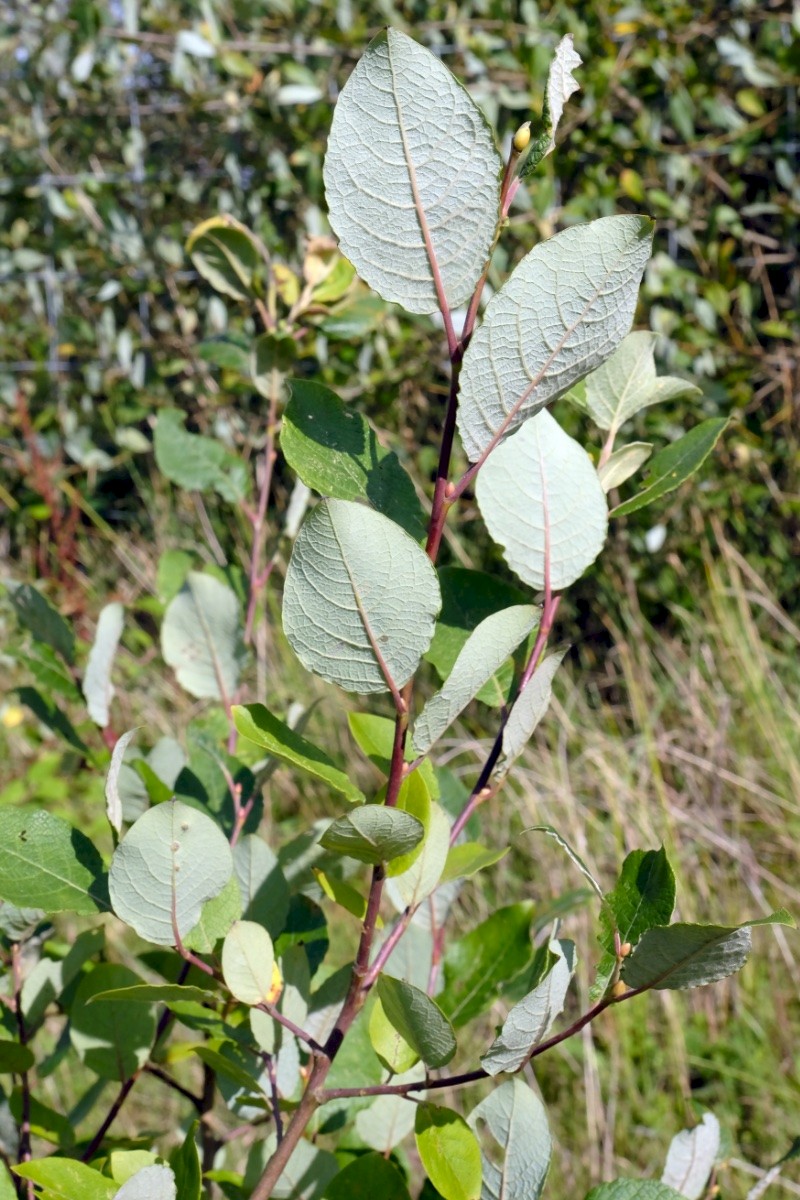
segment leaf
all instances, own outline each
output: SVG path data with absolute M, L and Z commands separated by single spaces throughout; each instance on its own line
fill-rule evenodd
M 114 853 L 109 876 L 111 898 L 115 914 L 146 940 L 161 945 L 175 945 L 175 929 L 182 937 L 196 926 L 204 902 L 219 894 L 233 874 L 233 861 L 227 839 L 212 819 L 179 801 L 169 801 L 145 812 L 133 825 Z
M 63 911 L 92 915 L 109 908 L 106 874 L 98 851 L 85 835 L 62 819 L 43 811 L 5 808 L 0 810 L 0 897 L 20 907 L 38 908 L 49 914 Z
M 382 1095 L 371 1105 L 357 1114 L 355 1124 L 356 1133 L 366 1145 L 383 1154 L 390 1151 L 407 1137 L 415 1127 L 416 1101 L 395 1095 Z M 425 1077 L 425 1067 L 420 1063 L 404 1075 L 393 1079 L 393 1083 L 421 1082 Z M 415 1100 L 425 1096 L 424 1088 L 414 1092 Z
M 236 691 L 244 657 L 241 635 L 239 602 L 233 590 L 211 575 L 190 571 L 183 588 L 167 607 L 161 631 L 161 646 L 165 661 L 175 670 L 178 681 L 189 694 L 197 698 L 211 698 L 224 701 Z
M 553 591 L 560 591 L 576 580 L 596 558 L 605 543 L 608 519 L 606 497 L 592 461 L 580 445 L 565 433 L 550 413 L 541 411 L 492 451 L 477 477 L 476 500 L 490 534 L 503 547 L 504 560 L 523 581 L 535 589 L 542 589 L 548 576 Z
M 154 1164 L 145 1167 L 138 1171 L 125 1182 L 116 1194 L 115 1200 L 176 1200 L 177 1194 L 175 1176 L 169 1166 Z M 185 1200 L 182 1195 L 179 1200 Z
M 650 462 L 644 489 L 632 498 L 615 507 L 612 511 L 613 516 L 624 516 L 639 510 L 674 490 L 698 471 L 714 448 L 728 422 L 728 418 L 713 418 L 702 422 L 689 432 L 656 454 Z
M 201 954 L 212 954 L 217 943 L 227 935 L 233 925 L 242 915 L 242 903 L 241 894 L 237 880 L 232 876 L 218 894 L 204 902 L 197 922 L 183 938 L 183 943 L 186 948 Z
M 47 1158 L 20 1164 L 13 1168 L 15 1174 L 24 1179 L 28 1179 L 45 1189 L 47 1200 L 98 1200 L 114 1200 L 119 1190 L 116 1182 L 79 1161 L 52 1156 Z
M 427 314 L 440 307 L 434 272 L 441 277 L 445 303 L 453 309 L 469 299 L 490 254 L 498 218 L 500 160 L 491 134 L 477 105 L 438 58 L 396 29 L 389 29 L 371 42 L 343 89 L 334 111 L 324 166 L 324 183 L 331 224 L 339 239 L 341 250 L 363 278 L 383 299 L 398 302 L 409 312 Z
M 117 986 L 91 995 L 86 1002 L 88 1006 L 109 1001 L 123 1001 L 130 1004 L 150 1004 L 163 1003 L 168 1005 L 193 1001 L 199 1004 L 206 1004 L 216 998 L 214 992 L 191 985 L 137 983 L 129 986 Z
M 220 293 L 239 300 L 248 300 L 252 293 L 255 272 L 260 262 L 260 256 L 251 233 L 246 227 L 226 214 L 208 219 L 195 227 L 187 239 L 186 248 L 197 271 Z
M 428 701 L 414 724 L 413 732 L 414 744 L 419 754 L 426 754 L 443 733 L 538 623 L 539 609 L 529 604 L 503 610 L 484 619 L 469 637 L 461 651 L 442 689 Z
M 28 629 L 36 641 L 48 645 L 55 651 L 70 665 L 74 659 L 74 633 L 62 616 L 32 584 L 7 584 L 10 602 L 21 625 Z
M 222 951 L 222 969 L 225 982 L 235 998 L 248 1005 L 255 1005 L 265 1002 L 273 1002 L 276 998 L 276 983 L 280 989 L 280 972 L 274 977 L 275 960 L 272 939 L 263 927 L 252 921 L 236 921 L 224 941 Z
M 555 147 L 555 135 L 562 116 L 565 103 L 580 86 L 571 73 L 582 64 L 582 59 L 574 50 L 572 34 L 567 34 L 558 44 L 549 70 L 542 113 L 543 129 L 533 144 L 527 158 L 519 172 L 522 177 L 529 175 L 535 168 Z
M 82 687 L 90 718 L 102 729 L 109 725 L 109 707 L 115 693 L 111 680 L 111 672 L 123 626 L 124 610 L 122 604 L 112 603 L 105 606 L 100 613 L 93 643 L 84 675 Z
M 63 1149 L 71 1149 L 75 1143 L 75 1131 L 72 1122 L 65 1116 L 37 1100 L 35 1096 L 29 1096 L 29 1118 L 31 1134 Z M 23 1123 L 23 1097 L 21 1088 L 15 1088 L 8 1099 L 8 1110 L 19 1126 Z
M 162 475 L 177 486 L 190 491 L 215 491 L 224 499 L 232 503 L 239 503 L 248 493 L 248 476 L 241 460 L 216 439 L 185 430 L 185 414 L 176 409 L 161 409 L 155 426 L 154 447 L 157 466 Z
M 367 693 L 398 689 L 412 677 L 431 639 L 440 604 L 438 581 L 430 559 L 414 540 L 388 518 L 352 501 L 323 501 L 306 520 L 295 543 L 286 577 L 283 606 L 284 632 L 306 669 L 350 691 Z
M 114 964 L 99 964 L 83 977 L 70 1006 L 69 1038 L 82 1063 L 102 1078 L 123 1082 L 140 1069 L 149 1058 L 156 1032 L 156 1020 L 153 1007 L 118 999 L 109 1000 L 102 1004 L 91 1004 L 92 999 L 99 993 L 132 986 L 140 982 L 134 972 L 126 967 Z
M 429 1067 L 442 1067 L 452 1060 L 457 1047 L 456 1038 L 451 1024 L 437 1003 L 418 988 L 407 982 L 382 974 L 377 979 L 377 991 L 386 1017 L 409 1045 Z
M 35 1058 L 29 1047 L 18 1042 L 4 1039 L 0 1041 L 0 1074 L 14 1073 L 19 1074 L 31 1070 L 35 1063 Z
M 542 660 L 525 688 L 515 701 L 503 730 L 502 741 L 502 750 L 495 769 L 495 777 L 501 777 L 506 774 L 515 760 L 522 753 L 538 725 L 548 710 L 552 696 L 552 682 L 566 651 L 553 652 Z
M 599 939 L 606 952 L 598 968 L 597 978 L 590 992 L 590 999 L 598 999 L 604 994 L 616 968 L 615 942 L 614 931 L 618 930 L 621 944 L 635 945 L 649 927 L 666 925 L 669 921 L 675 904 L 675 881 L 673 872 L 662 846 L 658 851 L 635 851 L 627 856 L 614 890 L 606 895 L 600 917 L 602 932 Z
M 600 429 L 615 432 L 629 419 L 646 407 L 687 395 L 701 395 L 701 389 L 688 381 L 673 377 L 657 375 L 654 356 L 658 336 L 648 331 L 636 331 L 627 335 L 606 362 L 585 378 L 585 402 L 587 410 Z
M 105 782 L 106 814 L 112 829 L 118 834 L 122 832 L 123 812 L 123 802 L 119 789 L 119 781 L 125 753 L 137 730 L 133 729 L 122 734 L 115 743 Z
M 478 1200 L 481 1195 L 482 1173 L 481 1150 L 475 1135 L 461 1115 L 450 1109 L 422 1102 L 417 1108 L 415 1123 L 415 1139 L 420 1159 L 429 1179 L 444 1200 Z
M 36 717 L 40 721 L 82 755 L 89 756 L 89 751 L 67 716 L 60 710 L 52 699 L 44 696 L 34 688 L 24 686 L 16 689 L 20 702 L 28 706 Z
M 496 438 L 504 436 L 564 392 L 589 371 L 601 365 L 628 332 L 634 314 L 640 278 L 650 254 L 653 222 L 641 216 L 614 216 L 569 228 L 533 249 L 515 269 L 507 282 L 488 302 L 482 324 L 467 347 L 462 366 L 458 427 L 468 460 L 476 462 Z
M 234 705 L 232 711 L 235 725 L 241 735 L 265 750 L 271 755 L 307 772 L 353 802 L 363 803 L 365 799 L 363 794 L 344 772 L 339 769 L 325 753 L 272 714 L 261 704 L 251 704 L 246 706 Z
M 445 987 L 438 999 L 443 1010 L 457 1028 L 485 1012 L 502 992 L 503 986 L 522 971 L 530 962 L 533 952 L 530 934 L 533 906 L 529 901 L 499 909 L 461 939 L 448 942 L 444 958 Z
M 786 911 L 781 909 L 767 917 L 744 923 L 735 927 L 678 923 L 668 926 L 657 926 L 646 931 L 630 957 L 624 960 L 621 973 L 623 981 L 631 988 L 646 988 L 676 990 L 696 987 L 717 981 L 738 971 L 747 960 L 751 947 L 750 928 L 770 924 L 784 924 L 794 927 L 794 921 Z
M 554 827 L 547 825 L 539 825 L 525 828 L 522 833 L 530 833 L 541 832 L 554 839 L 566 853 L 570 859 L 590 885 L 595 893 L 604 904 L 605 897 L 599 883 L 584 862 L 573 848 Z
M 439 882 L 444 883 L 457 879 L 469 877 L 484 869 L 497 863 L 508 853 L 510 846 L 499 849 L 491 849 L 474 842 L 466 842 L 452 847 L 449 851 L 444 869 Z
M 416 817 L 396 808 L 387 808 L 381 805 L 365 805 L 332 822 L 319 840 L 320 845 L 329 850 L 372 864 L 387 861 L 409 852 L 420 843 L 424 835 L 423 825 Z
M 673 1138 L 669 1148 L 661 1183 L 674 1189 L 687 1200 L 699 1200 L 704 1194 L 709 1177 L 717 1159 L 720 1148 L 720 1125 L 718 1120 L 711 1112 L 705 1112 L 699 1125 L 692 1129 L 683 1130 Z
M 359 747 L 365 755 L 384 775 L 389 776 L 395 729 L 395 721 L 373 713 L 349 712 L 347 718 L 351 734 Z M 430 761 L 426 760 L 414 772 L 420 774 L 432 798 L 438 798 L 439 788 L 434 769 Z M 405 762 L 412 762 L 417 756 L 412 739 L 407 736 L 405 748 Z
M 377 1152 L 370 1152 L 351 1160 L 337 1176 L 327 1185 L 323 1200 L 410 1200 L 409 1193 L 402 1176 L 396 1167 Z
M 243 913 L 245 918 L 264 926 L 273 938 L 277 937 L 285 927 L 290 901 L 288 884 L 273 851 L 263 839 L 253 833 L 240 838 L 233 848 L 234 869 L 241 893 Z
M 604 464 L 597 468 L 598 477 L 606 495 L 613 489 L 618 487 L 634 474 L 647 460 L 650 456 L 653 448 L 651 443 L 635 442 L 626 445 L 613 452 Z
M 285 459 L 302 481 L 321 495 L 346 500 L 364 500 L 378 511 L 391 518 L 417 541 L 425 535 L 426 521 L 413 484 L 394 453 L 385 449 L 379 442 L 373 428 L 365 418 L 343 403 L 335 393 L 326 387 L 309 381 L 293 380 L 290 385 L 291 397 L 282 417 L 280 443 Z
M 419 1054 L 408 1043 L 387 1017 L 380 999 L 376 997 L 370 1013 L 368 1029 L 370 1043 L 380 1061 L 392 1075 L 401 1075 L 412 1068 L 420 1059 Z
M 563 939 L 550 942 L 542 975 L 529 993 L 510 1010 L 500 1033 L 485 1054 L 481 1056 L 481 1063 L 490 1075 L 519 1070 L 531 1052 L 547 1035 L 553 1023 L 563 1010 L 567 993 L 575 968 L 576 957 L 574 943 Z
M 502 1163 L 498 1167 L 491 1156 L 483 1152 L 483 1177 L 482 1200 L 538 1200 L 547 1177 L 551 1153 L 551 1139 L 545 1109 L 540 1099 L 520 1077 L 504 1082 L 474 1109 L 467 1120 L 471 1129 L 479 1134 L 482 1121 L 502 1151 Z
M 431 644 L 424 657 L 434 665 L 441 679 L 445 680 L 451 672 L 457 658 L 469 636 L 485 618 L 505 608 L 527 603 L 528 598 L 523 591 L 492 575 L 459 567 L 444 567 L 438 571 L 442 597 L 442 609 Z M 513 664 L 509 661 L 497 672 L 496 676 L 477 693 L 477 699 L 496 708 L 506 704 L 514 677 Z
M 680 1194 L 670 1187 L 653 1180 L 637 1180 L 619 1179 L 612 1182 L 603 1184 L 591 1190 L 585 1200 L 683 1200 Z
M 410 814 L 418 819 L 423 827 L 423 840 L 407 854 L 395 858 L 387 866 L 387 876 L 392 877 L 405 874 L 414 864 L 422 852 L 431 826 L 432 799 L 425 780 L 419 771 L 414 771 L 401 782 L 396 802 L 397 808 Z M 385 801 L 385 787 L 379 794 L 378 799 Z
M 420 853 L 406 870 L 386 880 L 386 894 L 400 913 L 409 907 L 415 907 L 434 891 L 439 882 L 446 863 L 450 841 L 450 822 L 440 804 L 431 803 L 428 825 Z

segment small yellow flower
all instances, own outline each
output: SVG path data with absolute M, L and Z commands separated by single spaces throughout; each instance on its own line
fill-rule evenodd
M 25 718 L 25 711 L 21 706 L 14 704 L 6 704 L 0 711 L 0 721 L 5 728 L 9 729 L 13 729 L 21 725 Z

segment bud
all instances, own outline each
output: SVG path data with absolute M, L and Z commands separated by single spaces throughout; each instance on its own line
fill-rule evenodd
M 528 121 L 518 128 L 513 138 L 513 147 L 516 152 L 520 153 L 526 149 L 530 142 L 531 136 L 530 127 L 532 122 Z
M 632 944 L 629 942 L 624 942 L 620 947 L 619 954 L 621 958 L 627 957 L 631 954 L 632 948 Z
M 619 999 L 626 994 L 628 990 L 627 986 L 623 981 L 619 980 L 613 986 L 611 990 L 612 997 L 615 999 Z

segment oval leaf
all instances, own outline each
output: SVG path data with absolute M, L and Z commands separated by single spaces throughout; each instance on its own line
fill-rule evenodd
M 605 431 L 617 431 L 624 423 L 641 410 L 654 404 L 674 399 L 687 394 L 700 395 L 702 390 L 690 382 L 677 378 L 657 375 L 654 356 L 657 335 L 648 331 L 636 331 L 627 335 L 616 350 L 601 367 L 587 376 L 585 382 L 585 406 L 599 428 Z
M 607 217 L 568 229 L 536 247 L 520 262 L 508 281 L 487 305 L 483 322 L 469 344 L 463 360 L 458 427 L 469 461 L 476 462 L 497 440 L 544 407 L 608 357 L 628 331 L 634 314 L 640 279 L 650 254 L 653 222 L 641 216 Z
M 377 990 L 385 1015 L 407 1043 L 429 1067 L 440 1067 L 446 1065 L 454 1056 L 457 1046 L 452 1026 L 436 1003 L 421 990 L 408 983 L 387 975 L 379 975 L 377 983 Z
M 704 1195 L 709 1177 L 717 1159 L 720 1148 L 720 1125 L 718 1120 L 711 1112 L 704 1112 L 701 1124 L 690 1130 L 684 1130 L 674 1137 L 670 1145 L 661 1183 L 673 1188 L 688 1200 L 699 1200 Z
M 89 915 L 108 910 L 107 881 L 99 853 L 86 836 L 63 820 L 46 812 L 7 808 L 0 811 L 0 898 L 20 907 L 41 909 L 46 914 L 66 911 Z
M 237 686 L 243 659 L 240 624 L 240 604 L 233 590 L 212 576 L 197 572 L 190 572 L 182 589 L 167 607 L 161 632 L 161 646 L 165 661 L 174 668 L 179 683 L 192 697 L 224 700 L 232 695 Z
M 186 248 L 197 271 L 220 293 L 239 300 L 247 300 L 251 292 L 254 274 L 260 258 L 253 236 L 247 228 L 230 216 L 226 214 L 205 220 L 191 232 L 186 244 Z M 204 40 L 184 29 L 181 33 Z
M 552 681 L 565 653 L 561 651 L 551 654 L 540 663 L 526 687 L 515 702 L 503 731 L 502 750 L 495 772 L 496 777 L 504 775 L 524 749 L 536 728 L 546 713 L 552 696 Z
M 190 932 L 199 920 L 204 902 L 219 894 L 232 876 L 233 864 L 229 843 L 216 823 L 202 813 L 178 801 L 170 801 L 149 810 L 133 825 L 113 856 L 109 877 L 111 899 L 115 913 L 146 940 L 160 945 L 175 945 L 175 929 L 182 937 Z
M 327 1185 L 323 1200 L 406 1200 L 410 1200 L 409 1192 L 398 1169 L 376 1152 L 370 1152 L 354 1159 Z
M 428 1177 L 438 1193 L 446 1200 L 478 1200 L 481 1195 L 482 1173 L 481 1150 L 474 1133 L 459 1114 L 445 1107 L 422 1103 L 417 1108 L 415 1123 L 415 1139 L 420 1159 Z
M 400 689 L 414 673 L 431 640 L 441 601 L 436 573 L 427 555 L 400 527 L 386 517 L 359 504 L 340 500 L 323 501 L 305 522 L 296 541 L 286 578 L 282 617 L 286 636 L 303 664 L 317 675 L 350 691 L 365 693 Z
M 222 951 L 222 970 L 225 981 L 233 995 L 244 1004 L 253 1005 L 273 1001 L 275 997 L 274 954 L 272 939 L 263 927 L 251 921 L 236 921 L 224 941 Z
M 421 841 L 424 835 L 424 828 L 421 822 L 411 814 L 396 808 L 389 808 L 379 805 L 368 805 L 355 809 L 352 813 L 339 818 L 331 824 L 320 839 L 320 845 L 329 850 L 372 864 L 386 861 L 411 852 Z
M 503 1159 L 498 1167 L 490 1154 L 483 1153 L 483 1200 L 538 1200 L 546 1179 L 550 1161 L 552 1145 L 545 1109 L 541 1101 L 526 1082 L 515 1077 L 497 1088 L 473 1110 L 468 1119 L 469 1126 L 480 1135 L 483 1122 L 501 1149 Z
M 645 463 L 650 456 L 653 448 L 651 443 L 635 442 L 628 444 L 613 452 L 604 464 L 598 466 L 597 473 L 603 489 L 606 494 L 626 481 Z
M 499 1034 L 489 1049 L 481 1058 L 481 1063 L 490 1075 L 519 1070 L 531 1052 L 546 1036 L 553 1023 L 563 1010 L 567 993 L 575 967 L 575 948 L 572 942 L 565 940 L 551 941 L 549 949 L 551 953 L 543 976 L 532 990 L 509 1013 Z
M 581 446 L 566 434 L 550 414 L 542 411 L 492 452 L 477 477 L 476 498 L 491 537 L 503 546 L 504 556 L 511 569 L 532 588 L 543 589 L 549 568 L 550 586 L 557 592 L 577 579 L 601 552 L 607 532 L 607 501 L 593 463 Z
M 469 299 L 489 255 L 498 219 L 500 161 L 491 134 L 477 105 L 441 61 L 400 31 L 391 28 L 371 42 L 337 100 L 323 172 L 330 220 L 344 253 L 361 275 L 384 299 L 401 303 L 409 312 L 430 313 L 441 307 L 435 277 L 440 277 L 444 301 L 453 308 Z

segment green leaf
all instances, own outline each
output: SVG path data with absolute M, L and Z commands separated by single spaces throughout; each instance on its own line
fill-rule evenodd
M 21 994 L 22 1007 L 29 1033 L 44 1019 L 48 1006 L 60 998 L 88 961 L 102 952 L 106 943 L 103 929 L 86 929 L 76 937 L 66 956 L 62 959 L 41 958 L 30 971 L 24 981 Z
M 24 583 L 7 585 L 11 604 L 21 625 L 28 629 L 36 641 L 48 645 L 62 657 L 69 665 L 73 662 L 75 640 L 73 631 L 61 615 L 33 585 Z
M 750 928 L 763 925 L 782 924 L 794 927 L 794 919 L 782 908 L 767 917 L 743 923 L 735 927 L 678 923 L 668 926 L 657 926 L 647 930 L 629 958 L 624 960 L 621 973 L 623 981 L 631 988 L 652 988 L 658 990 L 688 989 L 717 981 L 738 971 L 747 960 L 751 947 Z
M 353 802 L 363 803 L 365 799 L 363 794 L 344 772 L 339 769 L 325 753 L 272 714 L 261 704 L 252 704 L 244 706 L 233 706 L 232 711 L 235 725 L 240 734 L 272 755 L 310 774 Z
M 590 992 L 590 998 L 598 999 L 604 994 L 616 968 L 614 930 L 618 930 L 621 944 L 629 943 L 634 946 L 649 927 L 667 925 L 672 914 L 675 901 L 675 881 L 673 872 L 662 846 L 658 851 L 635 851 L 627 856 L 614 890 L 606 895 L 600 917 L 602 932 L 599 939 L 606 953 L 598 966 L 597 978 Z
M 640 1180 L 619 1179 L 593 1188 L 587 1196 L 585 1200 L 684 1200 L 680 1193 L 662 1183 L 652 1180 Z
M 485 1012 L 502 992 L 504 986 L 527 966 L 533 955 L 530 933 L 533 905 L 528 901 L 499 909 L 464 937 L 448 943 L 444 959 L 445 988 L 438 998 L 443 1010 L 457 1028 Z
M 453 309 L 469 299 L 489 256 L 498 219 L 500 161 L 491 134 L 477 105 L 438 58 L 396 29 L 390 29 L 371 41 L 338 99 L 330 131 L 324 169 L 324 182 L 330 220 L 343 252 L 366 282 L 386 300 L 399 302 L 409 312 L 428 314 L 440 308 L 435 279 L 439 274 L 447 305 Z
M 443 872 L 449 851 L 451 826 L 448 817 L 439 804 L 433 802 L 430 806 L 427 827 L 420 851 L 411 864 L 404 871 L 387 879 L 386 894 L 399 912 L 418 906 L 437 886 Z
M 468 1124 L 476 1134 L 480 1134 L 483 1122 L 502 1152 L 501 1165 L 497 1165 L 493 1155 L 483 1152 L 483 1200 L 539 1200 L 548 1172 L 552 1147 L 546 1112 L 541 1101 L 528 1084 L 516 1076 L 497 1088 L 473 1110 L 468 1119 Z
M 112 603 L 105 606 L 100 612 L 93 642 L 82 683 L 83 693 L 91 719 L 102 729 L 109 725 L 109 709 L 115 690 L 111 682 L 111 672 L 123 626 L 124 609 L 121 603 Z
M 177 409 L 161 409 L 158 415 L 154 438 L 154 447 L 156 463 L 161 474 L 177 486 L 190 491 L 215 491 L 224 499 L 232 503 L 239 503 L 248 493 L 248 477 L 243 462 L 220 442 L 209 437 L 185 430 L 185 414 Z
M 555 840 L 567 854 L 570 859 L 590 885 L 595 893 L 604 904 L 605 897 L 599 883 L 581 858 L 573 848 L 554 827 L 545 824 L 526 828 L 522 833 L 532 833 L 541 832 Z
M 535 168 L 555 147 L 555 136 L 565 103 L 580 86 L 571 73 L 583 63 L 581 59 L 574 49 L 572 35 L 569 34 L 562 38 L 557 47 L 549 70 L 542 112 L 543 128 L 531 147 L 529 153 L 520 170 L 520 174 L 523 178 L 532 173 Z
M 528 598 L 523 591 L 492 575 L 459 567 L 444 567 L 438 571 L 442 596 L 442 609 L 431 644 L 425 655 L 426 660 L 432 663 L 443 681 L 448 677 L 458 656 L 469 636 L 485 618 L 503 609 L 527 603 Z M 514 677 L 513 663 L 510 659 L 477 694 L 477 699 L 486 704 L 501 708 L 507 703 Z M 532 647 L 526 641 L 521 653 Z
M 650 456 L 653 448 L 651 443 L 634 442 L 628 444 L 613 452 L 604 464 L 598 466 L 597 470 L 598 478 L 603 489 L 606 494 L 626 481 L 644 464 Z
M 222 969 L 225 982 L 235 998 L 248 1005 L 255 1005 L 265 1002 L 271 1002 L 275 999 L 274 954 L 272 939 L 263 927 L 253 922 L 240 920 L 235 923 L 226 937 L 222 949 Z
M 391 518 L 416 540 L 425 536 L 426 520 L 412 482 L 394 453 L 385 449 L 379 442 L 373 428 L 365 418 L 344 404 L 334 392 L 322 385 L 294 379 L 291 384 L 291 397 L 282 417 L 280 443 L 287 462 L 305 484 L 322 495 L 345 500 L 365 500 L 378 511 Z
M 120 999 L 109 1000 L 102 1004 L 91 1004 L 92 999 L 100 993 L 132 986 L 140 981 L 130 968 L 114 964 L 99 964 L 82 978 L 70 1007 L 69 1037 L 71 1042 L 83 1064 L 102 1078 L 123 1082 L 144 1065 L 150 1054 L 156 1031 L 155 1010 L 149 1006 Z
M 412 1068 L 419 1061 L 420 1055 L 408 1043 L 387 1017 L 380 998 L 376 997 L 370 1013 L 368 1029 L 370 1043 L 380 1061 L 392 1075 L 401 1075 Z
M 36 1060 L 29 1047 L 18 1042 L 4 1039 L 0 1041 L 0 1074 L 15 1073 L 20 1073 L 31 1070 Z
M 632 498 L 615 507 L 612 511 L 612 516 L 624 516 L 639 510 L 664 496 L 677 488 L 699 470 L 713 449 L 728 423 L 728 418 L 713 418 L 702 422 L 689 432 L 656 454 L 650 462 L 644 489 Z
M 409 813 L 420 821 L 424 832 L 422 841 L 407 854 L 394 858 L 387 867 L 387 876 L 392 877 L 405 874 L 421 855 L 431 824 L 431 810 L 432 800 L 425 780 L 419 772 L 414 771 L 402 781 L 395 804 L 398 809 Z M 385 801 L 385 788 L 379 793 L 378 800 Z
M 273 391 L 277 386 L 279 399 L 283 399 L 283 376 L 292 366 L 297 356 L 297 342 L 288 332 L 263 333 L 254 340 L 250 357 L 248 372 L 259 394 L 270 402 L 273 396 Z
M 492 849 L 483 846 L 475 842 L 466 842 L 452 847 L 448 854 L 444 870 L 441 876 L 440 882 L 445 883 L 456 879 L 469 877 L 486 868 L 493 865 L 505 857 L 511 847 Z
M 450 725 L 539 622 L 539 609 L 528 604 L 503 610 L 484 619 L 466 641 L 442 689 L 428 701 L 414 724 L 413 731 L 414 744 L 419 754 L 426 754 Z
M 60 737 L 70 746 L 82 755 L 89 756 L 89 749 L 78 734 L 68 717 L 62 712 L 50 697 L 46 697 L 32 687 L 23 686 L 16 689 L 20 702 L 28 706 L 36 717 L 40 721 Z
M 75 1129 L 70 1119 L 39 1101 L 34 1094 L 28 1098 L 29 1117 L 31 1134 L 63 1149 L 69 1150 L 75 1143 Z M 14 1090 L 9 1098 L 8 1107 L 10 1113 L 19 1126 L 23 1121 L 23 1100 L 22 1089 L 19 1087 Z
M 461 1116 L 453 1110 L 423 1102 L 417 1108 L 415 1123 L 415 1139 L 420 1159 L 428 1177 L 444 1200 L 479 1200 L 481 1195 L 482 1173 L 481 1150 L 475 1135 Z
M 481 1063 L 490 1075 L 519 1070 L 531 1052 L 547 1035 L 553 1023 L 563 1010 L 568 989 L 575 969 L 576 959 L 574 943 L 564 939 L 551 941 L 546 954 L 541 956 L 543 965 L 540 977 L 530 992 L 512 1008 L 503 1024 L 501 1032 L 481 1059 Z
M 608 524 L 606 498 L 592 461 L 580 445 L 566 434 L 550 414 L 542 410 L 492 451 L 477 478 L 476 499 L 492 539 L 501 544 L 506 562 L 523 581 L 535 589 L 543 589 L 548 573 L 552 589 L 559 592 L 577 579 L 596 558 L 604 545 Z
M 701 1123 L 694 1128 L 684 1130 L 673 1138 L 669 1148 L 661 1182 L 674 1189 L 687 1200 L 699 1200 L 706 1193 L 706 1186 L 720 1150 L 720 1122 L 711 1112 L 704 1112 Z
M 36 907 L 48 914 L 65 911 L 88 915 L 109 909 L 107 877 L 98 851 L 85 835 L 62 819 L 43 811 L 0 808 L 0 898 L 22 907 Z
M 211 575 L 190 571 L 183 588 L 167 607 L 161 631 L 161 646 L 165 661 L 175 670 L 178 681 L 189 694 L 197 698 L 211 698 L 223 701 L 232 696 L 237 687 L 244 658 L 240 622 L 240 603 L 233 590 Z
M 51 1156 L 45 1159 L 24 1163 L 14 1167 L 14 1173 L 24 1179 L 28 1179 L 45 1189 L 48 1200 L 114 1200 L 119 1190 L 116 1182 L 77 1160 Z
M 233 849 L 234 870 L 241 894 L 244 917 L 265 927 L 272 937 L 276 938 L 284 929 L 289 908 L 290 896 L 287 882 L 274 853 L 265 841 L 255 834 L 248 834 L 239 839 Z
M 18 1200 L 18 1194 L 14 1183 L 8 1169 L 4 1164 L 0 1164 L 0 1200 Z
M 186 948 L 201 954 L 212 954 L 217 943 L 227 935 L 233 925 L 242 915 L 242 902 L 240 889 L 237 881 L 232 875 L 220 892 L 203 903 L 197 923 L 183 938 L 183 943 Z
M 149 1004 L 163 1003 L 168 1006 L 173 1003 L 193 1001 L 199 1004 L 206 1004 L 216 999 L 215 992 L 190 985 L 138 983 L 130 986 L 115 987 L 105 991 L 95 993 L 87 999 L 87 1005 L 99 1004 L 106 1001 L 121 1001 L 126 1003 Z
M 436 1002 L 420 989 L 407 982 L 382 974 L 377 979 L 377 991 L 386 1017 L 409 1045 L 429 1067 L 441 1067 L 450 1062 L 456 1052 L 457 1044 L 452 1025 Z
M 226 336 L 211 338 L 199 343 L 195 348 L 198 357 L 203 361 L 224 369 L 235 371 L 244 378 L 248 378 L 250 373 L 250 354 L 247 342 L 243 343 Z
M 347 716 L 349 728 L 354 739 L 367 758 L 385 775 L 389 775 L 394 738 L 395 722 L 391 719 L 370 713 L 356 712 L 349 712 Z M 437 799 L 439 795 L 439 787 L 431 761 L 427 760 L 416 769 L 423 779 L 431 797 Z M 405 762 L 412 762 L 417 756 L 412 739 L 407 736 L 405 748 Z
M 414 540 L 388 518 L 352 501 L 324 500 L 306 520 L 295 543 L 286 578 L 283 606 L 284 632 L 299 658 L 309 670 L 349 691 L 367 693 L 398 689 L 412 677 L 431 639 L 440 604 L 438 581 L 430 559 Z
M 394 1165 L 377 1152 L 370 1152 L 354 1159 L 327 1185 L 323 1200 L 410 1200 L 409 1193 L 402 1176 Z
M 397 808 L 387 808 L 381 805 L 365 805 L 332 822 L 320 839 L 320 845 L 329 850 L 372 864 L 387 861 L 408 853 L 421 842 L 424 835 L 424 827 L 417 818 Z
M 182 938 L 198 923 L 204 902 L 219 894 L 232 876 L 233 862 L 229 844 L 219 827 L 207 816 L 179 801 L 169 801 L 148 811 L 132 826 L 113 856 L 109 878 L 111 898 L 115 913 L 146 940 L 160 945 L 175 945 L 175 927 Z
M 603 362 L 629 330 L 634 313 L 641 276 L 650 254 L 654 222 L 634 215 L 601 218 L 584 225 L 573 226 L 537 246 L 518 265 L 507 282 L 488 302 L 482 323 L 466 350 L 462 366 L 458 426 L 468 460 L 476 462 L 496 438 L 510 432 Z
M 252 235 L 248 229 L 229 215 L 225 214 L 207 220 L 196 226 L 187 240 L 186 248 L 197 271 L 220 293 L 239 300 L 247 300 L 251 296 L 255 271 L 261 259 Z
M 616 432 L 624 423 L 644 408 L 687 395 L 701 395 L 701 389 L 691 382 L 677 378 L 657 375 L 654 354 L 658 336 L 648 331 L 639 331 L 628 334 L 604 364 L 585 378 L 585 401 L 587 410 L 600 429 Z
M 549 708 L 552 695 L 552 681 L 567 650 L 562 650 L 549 655 L 541 662 L 525 688 L 515 701 L 502 733 L 502 750 L 494 773 L 496 777 L 501 777 L 507 773 L 513 763 L 525 748 L 533 733 Z
M 154 1164 L 145 1167 L 138 1171 L 126 1181 L 116 1194 L 115 1200 L 177 1200 L 176 1182 L 175 1177 L 170 1167 L 160 1164 Z

